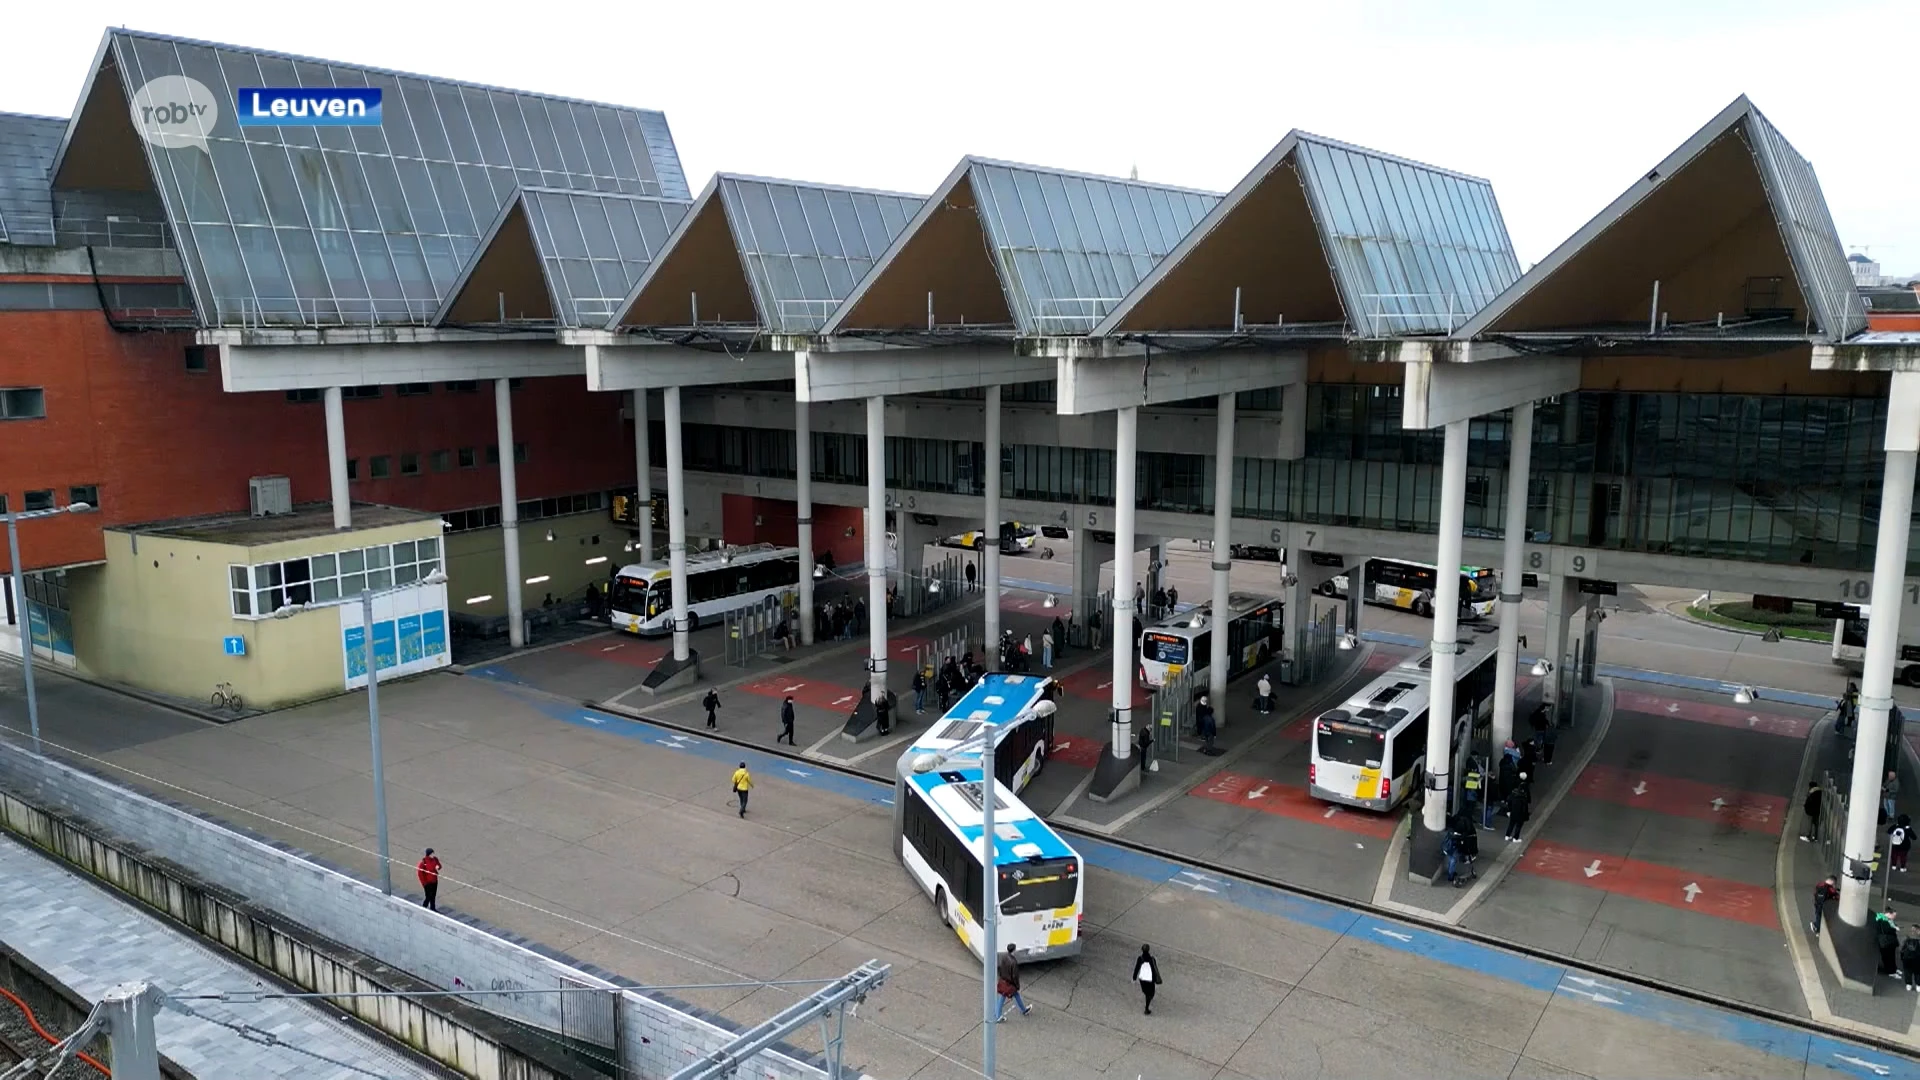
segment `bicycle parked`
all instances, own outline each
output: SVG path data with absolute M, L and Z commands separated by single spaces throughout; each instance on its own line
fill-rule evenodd
M 235 690 L 230 682 L 223 682 L 216 685 L 210 699 L 211 705 L 216 709 L 226 709 L 239 714 L 243 709 L 244 705 L 241 695 Z

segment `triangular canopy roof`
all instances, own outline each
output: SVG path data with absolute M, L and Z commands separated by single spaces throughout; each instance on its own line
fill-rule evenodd
M 49 172 L 67 123 L 64 119 L 0 113 L 0 242 L 22 246 L 46 246 L 56 243 Z
M 1212 193 L 967 157 L 963 159 L 824 328 L 826 332 L 927 330 L 928 325 L 1010 328 L 1025 336 L 1087 333 L 1220 199 Z
M 1653 320 L 1670 327 L 1713 328 L 1715 333 L 1810 333 L 1820 340 L 1842 340 L 1867 328 L 1866 316 L 1813 168 L 1742 95 L 1455 333 L 1462 338 L 1491 334 L 1642 330 Z
M 156 190 L 204 321 L 210 324 L 425 324 L 440 310 L 484 234 L 521 187 L 686 199 L 686 182 L 664 117 L 657 113 L 117 29 L 107 31 L 51 171 L 55 189 Z M 238 127 L 233 115 L 234 90 L 246 86 L 380 87 L 384 122 L 379 127 Z M 170 75 L 196 79 L 222 103 L 204 147 L 161 148 L 140 139 L 129 116 L 133 93 L 152 79 Z
M 661 252 L 608 322 L 608 329 L 735 323 L 787 334 L 816 332 L 868 273 L 925 199 L 921 196 L 718 173 L 684 217 Z
M 687 201 L 530 187 L 515 193 L 497 216 L 475 255 L 435 315 L 434 325 L 548 324 L 572 328 L 603 325 L 620 307 L 665 246 L 668 236 L 687 211 Z
M 1287 135 L 1093 331 L 1096 336 L 1163 331 L 1234 331 L 1246 326 L 1322 324 L 1334 332 L 1373 337 L 1447 331 L 1518 278 L 1520 269 L 1489 182 L 1297 131 Z

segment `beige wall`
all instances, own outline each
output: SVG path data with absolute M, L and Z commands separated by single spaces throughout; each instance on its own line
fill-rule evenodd
M 81 669 L 89 674 L 165 695 L 205 702 L 217 683 L 230 682 L 251 707 L 275 707 L 339 692 L 345 687 L 338 612 L 329 607 L 281 619 L 240 619 L 231 615 L 228 566 L 264 563 L 431 536 L 441 531 L 437 519 L 250 547 L 108 530 L 105 534 L 106 565 L 77 570 L 70 577 L 76 655 Z M 221 642 L 229 635 L 246 639 L 246 657 L 225 656 Z
M 550 592 L 556 600 L 580 599 L 589 583 L 605 587 L 611 567 L 637 560 L 637 554 L 622 551 L 631 531 L 613 522 L 605 510 L 527 522 L 519 527 L 523 602 L 528 611 L 539 607 Z M 507 611 L 502 530 L 495 528 L 450 535 L 445 540 L 450 611 L 456 614 L 487 616 L 504 615 Z M 550 575 L 550 581 L 525 586 L 524 579 Z M 467 604 L 468 598 L 485 595 L 491 598 L 478 604 Z M 607 562 L 587 566 L 586 560 L 605 556 Z M 665 557 L 663 544 L 655 557 Z M 544 539 L 551 530 L 554 541 Z

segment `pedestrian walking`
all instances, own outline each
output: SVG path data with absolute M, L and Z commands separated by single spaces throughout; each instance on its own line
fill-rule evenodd
M 1892 869 L 1903 873 L 1908 872 L 1908 862 L 1910 850 L 1914 840 L 1911 816 L 1906 814 L 1901 814 L 1889 832 L 1891 863 Z
M 880 697 L 874 703 L 877 734 L 883 736 L 889 735 L 891 727 L 891 715 L 893 703 L 893 695 L 884 689 Z
M 1505 837 L 1508 842 L 1517 842 L 1530 815 L 1531 803 L 1531 793 L 1528 773 L 1523 771 L 1518 774 L 1517 782 L 1506 800 L 1508 819 Z
M 916 670 L 912 683 L 916 715 L 923 713 L 928 685 L 928 676 L 925 668 Z
M 1813 891 L 1813 918 L 1809 924 L 1811 933 L 1818 935 L 1824 920 L 1824 909 L 1831 902 L 1837 901 L 1839 894 L 1835 876 L 1829 875 L 1823 881 L 1816 885 Z
M 1041 642 L 1043 667 L 1050 670 L 1053 666 L 1053 659 L 1056 640 L 1051 630 L 1043 630 Z
M 1497 769 L 1497 787 L 1492 800 L 1504 807 L 1505 801 L 1518 783 L 1519 773 L 1519 754 L 1514 742 L 1510 738 L 1505 744 Z
M 432 848 L 427 848 L 416 867 L 417 875 L 422 887 L 424 895 L 422 906 L 427 909 L 437 911 L 437 894 L 442 863 Z
M 1269 676 L 1263 672 L 1256 685 L 1256 705 L 1259 712 L 1263 714 L 1271 714 L 1273 707 L 1273 688 Z
M 1875 916 L 1872 929 L 1875 945 L 1879 954 L 1879 974 L 1899 978 L 1897 952 L 1900 944 L 1894 910 L 1889 907 Z
M 1103 646 L 1104 640 L 1104 630 L 1101 613 L 1096 609 L 1089 613 L 1087 623 L 1091 645 L 1093 649 L 1097 650 Z
M 776 739 L 776 745 L 783 740 L 791 746 L 796 746 L 794 729 L 795 719 L 795 712 L 793 698 L 789 694 L 783 701 L 780 714 L 781 730 Z
M 1151 1015 L 1153 1001 L 1157 987 L 1162 981 L 1156 958 L 1151 954 L 1149 945 L 1143 944 L 1135 965 L 1134 977 L 1139 986 L 1144 998 L 1144 1015 Z
M 1055 647 L 1059 651 L 1063 653 L 1069 644 L 1066 624 L 1062 621 L 1061 617 L 1056 615 L 1053 620 L 1050 628 Z
M 1010 943 L 997 960 L 997 987 L 1000 999 L 994 1022 L 1003 1021 L 1006 1002 L 1010 999 L 1017 1005 L 1023 1015 L 1030 1014 L 1031 1010 L 1022 997 L 1019 965 L 1016 955 L 1016 945 Z
M 1201 694 L 1196 701 L 1195 710 L 1195 731 L 1204 743 L 1203 752 L 1212 752 L 1217 729 L 1217 720 L 1214 708 L 1206 694 Z
M 706 712 L 706 728 L 710 730 L 717 730 L 717 710 L 722 706 L 716 689 L 710 688 L 702 700 L 702 705 Z
M 1134 603 L 1136 615 L 1146 615 L 1148 598 L 1144 584 L 1137 584 L 1134 599 Z
M 737 797 L 739 817 L 744 818 L 748 805 L 749 795 L 753 785 L 752 778 L 745 761 L 741 761 L 732 775 L 731 780 L 732 789 Z
M 1881 788 L 1881 805 L 1885 818 L 1890 820 L 1895 817 L 1897 797 L 1899 789 L 1899 782 L 1897 770 L 1888 770 Z
M 1916 984 L 1920 982 L 1920 924 L 1910 924 L 1908 934 L 1900 949 L 1899 957 L 1902 970 L 1905 977 L 1906 991 L 1916 993 Z
M 1177 610 L 1178 604 L 1178 592 L 1176 587 L 1170 585 L 1166 590 L 1166 602 L 1169 613 Z
M 1823 789 L 1818 781 L 1810 782 L 1808 791 L 1803 801 L 1803 810 L 1807 819 L 1806 831 L 1799 836 L 1802 841 L 1811 841 L 1818 835 L 1820 815 L 1823 803 Z
M 966 584 L 966 588 L 969 593 L 976 591 L 977 571 L 974 562 L 968 561 L 964 568 Z

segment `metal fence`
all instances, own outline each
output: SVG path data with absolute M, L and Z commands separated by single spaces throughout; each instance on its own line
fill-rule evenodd
M 1195 697 L 1206 689 L 1206 684 L 1196 670 L 1189 668 L 1167 678 L 1151 697 L 1148 708 L 1149 721 L 1154 726 L 1154 756 L 1172 762 L 1179 762 L 1181 738 L 1195 734 Z
M 958 555 L 950 555 L 924 568 L 918 573 L 897 572 L 892 575 L 894 596 L 890 609 L 890 618 L 909 618 L 925 615 L 961 600 L 962 580 L 962 564 Z
M 1332 670 L 1336 662 L 1340 637 L 1335 610 L 1329 609 L 1317 620 L 1308 623 L 1298 635 L 1280 666 L 1281 682 L 1286 685 L 1309 685 Z
M 770 597 L 764 602 L 738 608 L 723 615 L 725 655 L 725 663 L 732 666 L 745 666 L 755 658 L 785 646 L 778 632 L 784 622 L 790 636 L 797 638 L 797 592 L 789 591 Z
M 1073 613 L 1073 621 L 1068 630 L 1068 644 L 1076 648 L 1098 648 L 1110 642 L 1113 604 L 1113 590 L 1108 590 L 1094 596 L 1080 598 L 1080 609 Z M 1092 616 L 1098 612 L 1101 628 L 1101 638 L 1098 644 L 1094 643 L 1092 635 Z
M 959 658 L 968 651 L 971 636 L 969 628 L 962 628 L 950 632 L 916 649 L 913 670 L 926 674 L 930 684 L 947 657 Z
M 623 994 L 619 991 L 596 986 L 561 975 L 559 979 L 560 990 L 560 1023 L 562 1039 L 569 1044 L 584 1044 L 608 1051 L 610 1061 L 620 1061 L 620 1007 Z

